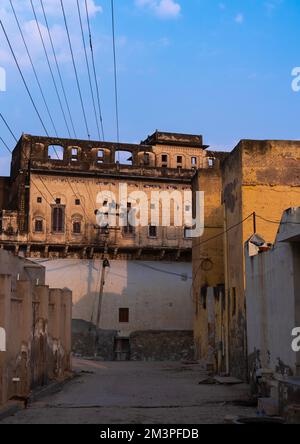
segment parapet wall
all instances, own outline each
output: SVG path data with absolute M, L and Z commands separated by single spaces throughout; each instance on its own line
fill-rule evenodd
M 47 384 L 52 380 L 62 380 L 71 372 L 71 324 L 72 294 L 70 290 L 51 289 L 44 285 L 38 285 L 38 278 L 20 278 L 21 274 L 17 274 L 17 278 L 12 274 L 0 274 L 0 325 L 1 330 L 6 336 L 0 356 L 0 405 L 5 404 L 9 399 L 20 398 L 27 399 L 33 389 Z M 0 273 L 4 259 L 5 252 L 0 252 Z M 10 257 L 12 262 L 20 263 L 20 258 Z M 43 267 L 38 268 L 42 277 L 44 273 Z M 29 262 L 24 260 L 24 267 Z

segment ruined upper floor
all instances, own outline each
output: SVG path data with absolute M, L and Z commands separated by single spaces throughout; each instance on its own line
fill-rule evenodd
M 174 177 L 184 170 L 191 171 L 209 166 L 209 157 L 205 151 L 207 146 L 203 145 L 202 136 L 181 135 L 173 133 L 156 133 L 140 144 L 118 143 L 67 139 L 33 136 L 24 134 L 21 138 L 13 152 L 11 174 L 15 178 L 19 173 L 20 168 L 27 168 L 29 160 L 32 169 L 48 169 L 69 170 L 89 172 L 98 172 L 120 170 L 126 167 L 129 173 L 137 168 L 175 170 L 170 174 Z M 164 171 L 163 175 L 167 176 L 171 172 Z

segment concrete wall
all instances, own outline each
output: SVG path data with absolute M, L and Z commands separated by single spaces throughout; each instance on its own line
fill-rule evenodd
M 289 243 L 278 243 L 274 249 L 250 258 L 246 252 L 246 277 L 247 319 L 248 345 L 248 352 L 251 372 L 256 368 L 271 369 L 275 372 L 283 372 L 287 375 L 296 375 L 296 354 L 292 350 L 292 331 L 296 326 L 295 295 L 294 276 L 300 272 L 294 269 L 294 262 L 293 245 Z
M 44 269 L 33 263 L 33 268 L 28 268 L 29 262 L 13 256 L 6 252 L 0 250 L 0 327 L 6 331 L 6 343 L 5 351 L 0 351 L 0 405 L 15 397 L 26 399 L 33 388 L 47 384 L 51 380 L 64 378 L 71 369 L 71 304 L 72 296 L 70 290 L 51 290 L 43 284 L 44 276 Z M 30 276 L 32 269 L 34 276 Z
M 291 208 L 285 212 L 273 247 L 267 251 L 253 250 L 251 240 L 246 245 L 245 251 L 246 265 L 246 288 L 247 310 L 248 351 L 251 371 L 253 375 L 258 368 L 271 369 L 273 373 L 286 376 L 300 376 L 300 354 L 292 350 L 292 330 L 299 326 L 300 316 L 300 280 L 299 276 L 300 264 L 300 208 Z
M 110 268 L 106 269 L 106 276 L 101 310 L 100 329 L 95 329 L 99 296 L 100 280 L 102 269 L 102 261 L 64 259 L 42 262 L 47 271 L 46 283 L 51 286 L 63 285 L 71 289 L 73 293 L 73 329 L 75 347 L 74 351 L 79 354 L 92 354 L 96 345 L 97 351 L 97 355 L 105 359 L 113 359 L 114 340 L 116 336 L 129 338 L 132 333 L 137 332 L 158 332 L 169 332 L 170 338 L 178 332 L 189 332 L 190 339 L 193 328 L 193 313 L 191 289 L 192 279 L 191 263 L 180 263 L 133 261 L 110 261 Z M 119 308 L 129 308 L 129 323 L 123 323 L 119 322 Z M 169 359 L 175 353 L 165 350 L 165 358 Z M 96 344 L 95 335 L 98 339 Z

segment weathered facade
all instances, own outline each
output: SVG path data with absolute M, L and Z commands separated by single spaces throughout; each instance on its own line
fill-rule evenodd
M 0 325 L 1 331 L 4 336 L 4 347 L 0 349 L 0 406 L 9 400 L 14 398 L 26 400 L 34 388 L 43 386 L 54 380 L 62 380 L 71 374 L 71 323 L 72 295 L 69 290 L 50 289 L 45 284 L 45 268 L 28 260 L 16 257 L 10 253 L 0 250 Z
M 246 276 L 247 330 L 248 357 L 250 382 L 253 390 L 263 396 L 271 397 L 273 405 L 281 415 L 297 417 L 297 406 L 300 400 L 300 299 L 300 207 L 288 209 L 283 215 L 274 245 L 266 243 L 257 235 L 249 239 L 245 246 Z
M 220 369 L 245 379 L 248 374 L 247 330 L 245 288 L 246 279 L 245 272 L 244 244 L 256 231 L 268 242 L 274 242 L 282 212 L 290 207 L 296 206 L 299 202 L 300 142 L 286 141 L 260 141 L 242 140 L 236 148 L 221 161 L 218 173 L 206 183 L 206 196 L 209 206 L 205 221 L 206 242 L 204 237 L 194 242 L 194 257 L 200 259 L 200 266 L 194 265 L 194 297 L 196 314 L 195 321 L 195 338 L 199 356 L 207 359 L 208 363 L 216 369 Z M 194 181 L 194 190 L 202 190 L 203 172 L 199 171 Z M 214 231 L 219 230 L 219 237 L 209 236 L 211 217 L 215 225 Z M 223 300 L 220 309 L 220 287 Z M 216 177 L 219 173 L 219 180 L 216 187 Z M 202 268 L 201 259 L 204 251 L 204 255 Z M 220 264 L 220 254 L 223 258 Z M 209 260 L 210 266 L 206 269 Z M 211 301 L 210 306 L 207 300 Z M 225 290 L 223 294 L 222 286 Z
M 300 207 L 287 210 L 282 217 L 280 227 L 274 245 L 258 244 L 251 239 L 245 244 L 246 272 L 247 331 L 248 343 L 248 354 L 251 373 L 254 379 L 260 371 L 265 370 L 272 371 L 274 376 L 300 376 L 300 354 L 295 352 L 292 348 L 292 331 L 300 326 L 300 277 L 299 273 L 300 265 Z
M 206 169 L 212 167 L 214 154 L 207 151 L 201 136 L 197 136 L 156 132 L 140 144 L 119 144 L 95 141 L 56 139 L 23 135 L 13 153 L 9 192 L 2 207 L 0 244 L 3 248 L 41 261 L 49 271 L 47 282 L 53 285 L 68 285 L 73 290 L 76 343 L 80 345 L 80 353 L 85 354 L 84 344 L 88 342 L 86 331 L 90 332 L 97 325 L 98 344 L 109 338 L 110 347 L 105 357 L 110 358 L 118 353 L 118 336 L 121 349 L 132 333 L 150 331 L 167 332 L 171 341 L 176 342 L 176 338 L 185 332 L 187 338 L 191 339 L 192 323 L 192 303 L 190 295 L 192 240 L 186 236 L 187 225 L 175 226 L 172 199 L 167 204 L 170 215 L 170 226 L 151 226 L 150 215 L 152 210 L 162 211 L 161 204 L 156 209 L 149 197 L 152 192 L 178 192 L 182 195 L 191 190 L 191 180 L 197 168 Z M 102 229 L 95 224 L 99 205 L 97 198 L 99 192 L 114 193 L 118 202 L 120 195 L 120 185 L 125 183 L 129 193 L 143 191 L 149 199 L 149 224 L 141 227 L 116 227 L 108 225 Z M 102 294 L 99 298 L 103 259 L 110 260 L 110 278 L 106 278 Z M 120 219 L 121 207 L 107 198 L 107 213 L 113 212 Z M 101 316 L 97 324 L 97 304 L 101 298 Z M 191 212 L 191 197 L 189 202 L 184 201 L 184 211 Z M 68 260 L 79 261 L 73 266 L 69 266 Z M 127 210 L 131 210 L 131 202 L 127 202 Z M 151 359 L 148 351 L 145 359 Z M 102 354 L 97 347 L 97 355 Z M 93 339 L 89 343 L 97 344 Z

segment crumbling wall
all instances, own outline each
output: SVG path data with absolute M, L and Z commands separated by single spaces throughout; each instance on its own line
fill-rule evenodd
M 193 331 L 144 331 L 142 332 L 135 332 L 130 335 L 130 358 L 134 361 L 170 361 L 191 360 L 194 356 Z
M 82 320 L 73 319 L 72 324 L 72 346 L 74 354 L 81 357 L 96 357 L 101 360 L 106 361 L 113 361 L 115 358 L 114 350 L 115 344 L 115 339 L 118 333 L 116 330 L 97 330 L 95 325 L 93 323 Z
M 0 327 L 6 331 L 6 350 L 0 353 L 0 404 L 17 397 L 26 399 L 35 387 L 46 385 L 52 379 L 63 379 L 71 370 L 71 323 L 72 295 L 69 290 L 51 290 L 46 286 L 37 284 L 37 279 L 20 279 L 21 274 L 26 276 L 26 270 L 19 274 L 18 279 L 12 274 L 0 274 Z M 0 252 L 0 272 L 2 264 L 8 259 L 6 252 Z M 19 268 L 21 263 L 20 259 L 11 256 L 10 260 Z M 43 279 L 44 273 L 43 267 L 39 267 L 41 280 Z M 24 268 L 28 261 L 23 261 Z M 35 267 L 35 274 L 38 274 Z
M 195 177 L 193 183 L 193 192 L 195 197 L 196 190 L 204 192 L 204 232 L 202 238 L 195 238 L 193 242 L 193 287 L 194 321 L 195 354 L 197 359 L 205 360 L 214 370 L 223 369 L 224 362 L 223 349 L 223 345 L 225 340 L 224 333 L 224 325 L 225 319 L 224 315 L 223 298 L 220 293 L 224 283 L 223 242 L 223 236 L 218 236 L 224 232 L 223 223 L 223 211 L 221 203 L 222 191 L 222 180 L 220 166 L 217 159 L 213 168 L 199 171 Z

